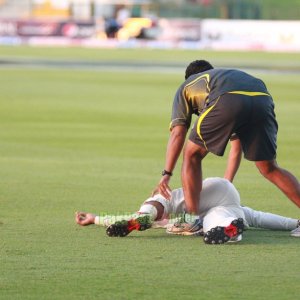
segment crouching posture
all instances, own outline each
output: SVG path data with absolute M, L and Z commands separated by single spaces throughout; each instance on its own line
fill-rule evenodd
M 242 207 L 240 203 L 240 197 L 238 192 L 232 183 L 225 179 L 219 178 L 208 178 L 203 181 L 203 188 L 200 195 L 201 200 L 199 204 L 200 217 L 194 217 L 194 220 L 185 220 L 185 202 L 182 188 L 177 189 L 172 191 L 171 198 L 169 201 L 159 194 L 154 195 L 146 200 L 135 214 L 123 216 L 113 216 L 107 215 L 101 216 L 97 216 L 93 214 L 80 212 L 76 213 L 76 222 L 81 225 L 97 224 L 107 227 L 106 232 L 108 236 L 115 237 L 124 237 L 134 230 L 142 231 L 151 228 L 166 227 L 169 234 L 188 235 L 203 236 L 204 242 L 208 244 L 222 244 L 228 242 L 237 242 L 241 240 L 244 229 L 248 227 L 254 227 L 278 230 L 292 230 L 291 235 L 293 236 L 300 237 L 299 220 L 284 217 L 264 212 L 256 211 L 248 207 Z

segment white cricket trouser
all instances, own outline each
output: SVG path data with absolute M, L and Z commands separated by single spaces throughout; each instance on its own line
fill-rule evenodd
M 208 178 L 203 181 L 203 187 L 200 196 L 199 208 L 200 212 L 200 216 L 203 220 L 203 229 L 205 233 L 212 228 L 218 226 L 228 226 L 234 219 L 243 218 L 246 226 L 247 224 L 243 210 L 240 204 L 240 197 L 238 192 L 231 182 L 222 178 Z M 167 200 L 159 194 L 146 200 L 146 202 L 153 201 L 157 201 L 164 206 L 164 214 L 163 218 L 169 218 L 181 214 L 185 211 L 185 205 L 183 191 L 182 189 L 177 189 L 172 191 L 171 200 Z
M 227 180 L 219 178 L 209 178 L 203 181 L 203 189 L 200 198 L 200 209 L 203 220 L 205 231 L 217 226 L 226 226 L 230 224 L 232 220 L 241 217 L 245 220 L 245 226 L 275 230 L 292 230 L 296 228 L 298 223 L 298 220 L 270 213 L 253 210 L 252 208 L 240 206 L 240 198 L 238 193 L 234 186 Z M 173 218 L 185 212 L 185 205 L 183 192 L 182 188 L 172 191 L 171 200 L 166 200 L 160 195 L 156 195 L 146 200 L 146 202 L 153 201 L 159 201 L 164 207 L 164 214 L 163 219 Z M 161 222 L 157 222 L 157 227 L 166 225 L 166 220 Z
M 261 228 L 275 230 L 292 230 L 296 228 L 298 224 L 298 220 L 296 219 L 289 218 L 274 214 L 260 211 L 253 210 L 252 208 L 246 207 L 242 207 L 243 210 L 245 215 L 246 220 L 249 226 L 250 227 Z

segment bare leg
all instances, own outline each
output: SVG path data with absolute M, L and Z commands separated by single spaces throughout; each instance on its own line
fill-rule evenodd
M 227 162 L 227 166 L 225 171 L 224 178 L 227 179 L 232 182 L 237 172 L 240 165 L 241 160 L 242 156 L 242 148 L 241 143 L 239 139 L 236 139 L 230 142 L 230 144 L 231 146 Z
M 300 208 L 300 185 L 296 177 L 286 170 L 281 168 L 276 164 L 278 163 L 274 160 L 272 161 L 256 161 L 255 163 L 261 174 L 270 181 L 274 184 L 292 201 Z
M 208 152 L 205 148 L 194 143 L 188 140 L 186 147 L 185 147 L 183 163 L 181 176 L 182 178 L 183 189 L 185 198 L 186 208 L 188 212 L 194 214 L 198 214 L 200 193 L 202 189 L 202 160 Z

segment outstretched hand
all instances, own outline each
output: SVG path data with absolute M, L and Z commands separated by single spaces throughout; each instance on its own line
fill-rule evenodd
M 166 199 L 169 200 L 171 199 L 171 188 L 169 186 L 170 176 L 166 175 L 162 177 L 158 185 L 152 193 L 152 196 L 159 193 L 160 194 Z
M 89 225 L 94 224 L 96 215 L 89 213 L 81 212 L 77 212 L 76 211 L 75 216 L 76 223 L 82 226 L 86 226 Z

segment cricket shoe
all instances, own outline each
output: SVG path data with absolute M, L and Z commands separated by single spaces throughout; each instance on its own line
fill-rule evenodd
M 151 220 L 150 215 L 146 215 L 145 214 L 138 216 L 129 220 L 124 220 L 115 222 L 115 223 L 110 225 L 106 230 L 106 234 L 111 237 L 124 237 L 134 230 L 141 231 L 151 228 L 152 224 Z
M 227 242 L 238 242 L 242 239 L 242 235 L 244 228 L 243 218 L 239 218 L 232 221 L 230 225 L 226 227 L 218 226 L 211 229 L 207 232 L 205 233 L 204 238 L 204 242 L 207 244 L 223 244 Z
M 188 236 L 203 236 L 203 228 L 202 221 L 198 218 L 192 223 L 185 222 L 184 217 L 183 218 L 173 224 L 172 224 L 167 228 L 166 232 L 169 234 L 181 235 Z
M 298 220 L 298 224 L 296 229 L 295 227 L 295 229 L 291 231 L 290 235 L 293 237 L 300 237 L 300 220 Z

